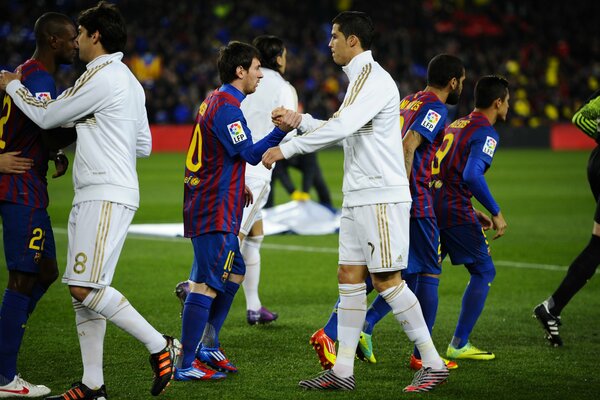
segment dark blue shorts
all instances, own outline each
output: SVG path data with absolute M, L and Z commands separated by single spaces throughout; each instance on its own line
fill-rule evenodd
M 12 270 L 30 273 L 40 273 L 40 263 L 42 259 L 56 259 L 55 243 L 50 218 L 46 209 L 40 209 L 13 203 L 0 202 L 0 215 L 2 219 L 4 251 L 8 270 Z
M 410 241 L 408 266 L 406 272 L 410 274 L 421 273 L 432 274 L 441 275 L 441 257 L 439 243 L 439 231 L 435 219 L 431 218 L 410 218 Z
M 469 224 L 440 229 L 440 235 L 443 258 L 447 253 L 450 257 L 452 264 L 456 265 L 465 264 L 471 264 L 482 261 L 491 260 L 489 244 L 482 228 L 480 224 Z
M 239 248 L 238 238 L 234 233 L 215 232 L 200 235 L 191 239 L 194 251 L 194 260 L 189 279 L 194 282 L 199 283 L 205 283 L 216 291 L 223 292 L 225 283 L 228 279 L 230 274 L 245 275 L 246 267 Z

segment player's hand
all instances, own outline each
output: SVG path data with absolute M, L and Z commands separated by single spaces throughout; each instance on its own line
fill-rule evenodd
M 14 152 L 0 153 L 0 173 L 7 174 L 22 174 L 32 168 L 34 164 L 33 160 L 28 158 L 17 156 L 22 152 L 18 151 L 12 151 Z
M 481 211 L 476 209 L 474 209 L 476 216 L 484 231 L 486 231 L 492 228 L 493 224 L 492 220 L 488 215 Z
M 244 193 L 245 203 L 245 207 L 247 207 L 251 204 L 253 204 L 253 194 L 249 187 L 246 185 L 245 184 Z
M 52 176 L 52 178 L 57 178 L 64 175 L 67 172 L 69 164 L 69 161 L 65 154 L 61 151 L 59 151 L 55 157 L 54 160 L 56 171 Z
M 499 212 L 497 216 L 492 216 L 493 229 L 497 232 L 496 233 L 492 240 L 494 240 L 504 235 L 505 231 L 507 227 L 507 224 L 503 217 L 501 212 Z
M 270 170 L 274 162 L 284 159 L 284 157 L 281 151 L 279 146 L 270 148 L 263 154 L 262 159 L 262 163 L 266 168 Z
M 16 80 L 21 80 L 21 67 L 18 67 L 15 71 L 14 73 L 4 70 L 0 71 L 0 90 L 5 91 L 7 86 L 11 81 Z
M 284 115 L 285 115 L 288 110 L 282 106 L 280 106 L 272 110 L 272 116 L 271 114 L 272 122 L 275 126 L 279 126 Z
M 301 114 L 290 110 L 286 110 L 286 113 L 280 118 L 280 122 L 277 126 L 283 131 L 287 133 L 295 129 L 299 126 L 302 119 Z

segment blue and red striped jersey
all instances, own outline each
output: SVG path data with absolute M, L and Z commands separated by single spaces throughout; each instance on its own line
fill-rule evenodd
M 29 119 L 14 105 L 10 96 L 6 93 L 3 98 L 0 119 L 0 152 L 4 153 L 15 151 L 20 151 L 19 156 L 34 159 L 34 167 L 23 174 L 0 174 L 0 201 L 4 201 L 39 208 L 46 208 L 48 204 L 47 182 L 46 175 L 48 168 L 49 152 L 42 139 L 43 130 Z M 38 60 L 27 60 L 22 66 L 22 82 L 34 96 L 40 99 L 56 98 L 56 87 L 53 77 Z
M 184 206 L 183 213 L 185 237 L 193 237 L 206 233 L 219 231 L 238 234 L 240 227 L 244 203 L 245 173 L 246 161 L 240 157 L 240 152 L 252 144 L 252 137 L 240 107 L 241 101 L 245 98 L 244 94 L 229 84 L 225 84 L 206 98 L 199 108 L 186 159 L 184 186 Z
M 451 123 L 445 130 L 432 165 L 432 191 L 434 199 L 434 206 L 439 229 L 465 224 L 478 223 L 471 201 L 472 193 L 462 176 L 469 157 L 477 157 L 485 163 L 488 169 L 491 165 L 494 154 L 499 142 L 499 136 L 489 121 L 482 113 L 472 111 L 472 113 Z
M 411 217 L 420 218 L 431 218 L 435 217 L 429 184 L 431 179 L 431 163 L 434 157 L 436 149 L 434 145 L 436 137 L 444 130 L 448 111 L 446 107 L 433 92 L 421 91 L 405 97 L 400 104 L 400 113 L 402 137 L 410 130 L 416 131 L 425 139 L 415 151 L 410 176 L 410 187 L 412 198 Z

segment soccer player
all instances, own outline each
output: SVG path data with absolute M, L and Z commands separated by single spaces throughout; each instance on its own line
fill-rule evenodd
M 431 162 L 436 150 L 434 143 L 437 136 L 443 132 L 447 114 L 446 104 L 457 104 L 462 90 L 465 73 L 462 61 L 456 57 L 444 53 L 432 58 L 428 66 L 427 80 L 428 84 L 424 90 L 407 96 L 400 102 L 400 116 L 405 166 L 407 171 L 411 171 L 410 180 L 412 199 L 410 227 L 410 244 L 408 266 L 402 273 L 402 277 L 419 300 L 430 333 L 434 324 L 437 310 L 439 278 L 441 271 L 439 249 L 439 234 L 432 205 L 432 200 L 429 184 L 431 177 Z M 367 311 L 364 330 L 361 334 L 357 351 L 358 357 L 372 363 L 377 362 L 372 350 L 372 334 L 375 324 L 389 312 L 390 308 L 381 296 L 377 297 Z M 317 353 L 323 368 L 330 368 L 335 362 L 334 336 L 337 323 L 335 308 L 325 327 L 313 334 L 310 341 Z M 416 370 L 421 369 L 422 365 L 418 349 L 416 348 L 410 360 L 410 367 Z M 449 369 L 457 368 L 456 363 L 452 361 L 445 361 Z
M 200 105 L 185 164 L 184 195 L 184 235 L 192 240 L 194 259 L 189 278 L 190 291 L 185 300 L 182 316 L 182 333 L 183 355 L 182 364 L 175 374 L 175 379 L 183 381 L 221 379 L 226 376 L 221 372 L 236 372 L 237 368 L 229 361 L 220 347 L 219 334 L 245 273 L 245 265 L 239 246 L 238 235 L 241 225 L 243 208 L 251 202 L 252 194 L 245 184 L 245 174 L 246 162 L 255 165 L 260 162 L 263 153 L 270 147 L 278 144 L 293 127 L 299 123 L 300 116 L 292 112 L 287 113 L 280 127 L 276 127 L 260 141 L 254 143 L 240 105 L 246 96 L 256 91 L 259 81 L 263 76 L 260 67 L 260 54 L 254 46 L 239 42 L 231 42 L 220 50 L 217 63 L 222 86 L 207 97 Z M 213 338 L 209 347 L 199 347 L 200 339 L 206 328 L 205 336 Z M 220 372 L 209 369 L 203 363 L 207 363 Z
M 431 164 L 437 149 L 434 143 L 441 136 L 446 125 L 447 109 L 445 104 L 454 105 L 458 103 L 465 77 L 465 70 L 461 60 L 451 55 L 441 54 L 434 57 L 428 65 L 427 86 L 424 90 L 407 96 L 400 102 L 400 113 L 405 165 L 410 174 L 410 186 L 412 198 L 408 268 L 402 271 L 402 276 L 419 300 L 428 329 L 432 331 L 437 315 L 439 278 L 441 272 L 441 260 L 439 252 L 439 232 L 433 207 L 433 200 L 430 187 L 431 177 Z M 368 310 L 364 330 L 359 341 L 358 354 L 368 361 L 374 362 L 371 341 L 371 334 L 375 325 L 390 309 L 379 295 Z M 415 348 L 409 364 L 412 369 L 419 370 L 422 365 L 419 350 Z M 452 361 L 444 360 L 449 369 L 457 368 L 457 364 Z
M 243 284 L 246 301 L 247 321 L 250 325 L 268 323 L 276 320 L 279 315 L 263 307 L 258 294 L 261 264 L 260 249 L 264 236 L 262 218 L 262 211 L 270 193 L 271 170 L 267 169 L 259 162 L 257 165 L 247 164 L 245 176 L 246 184 L 254 195 L 254 202 L 252 206 L 244 208 L 241 226 L 239 235 L 241 243 L 240 250 L 246 266 L 246 272 Z M 253 44 L 259 51 L 260 55 L 261 70 L 263 77 L 255 93 L 247 97 L 241 104 L 241 109 L 246 119 L 255 141 L 262 139 L 263 135 L 271 131 L 274 127 L 271 117 L 271 111 L 280 105 L 296 112 L 298 104 L 297 94 L 293 86 L 282 77 L 286 70 L 287 56 L 287 50 L 280 38 L 273 36 L 260 36 L 254 39 Z
M 571 264 L 563 280 L 553 294 L 534 309 L 534 315 L 541 324 L 545 332 L 545 337 L 552 346 L 556 347 L 564 345 L 557 328 L 561 325 L 560 315 L 564 308 L 575 295 L 593 276 L 600 262 L 600 173 L 600 146 L 596 146 L 591 153 L 588 163 L 587 172 L 588 180 L 593 196 L 597 203 L 591 239 L 587 245 Z M 600 90 L 594 93 L 583 107 L 575 113 L 572 119 L 573 123 L 586 134 L 600 144 Z
M 54 239 L 50 219 L 47 212 L 48 198 L 46 177 L 50 152 L 44 136 L 44 131 L 27 118 L 12 102 L 11 96 L 4 94 L 0 116 L 0 215 L 2 220 L 4 249 L 9 276 L 0 311 L 0 398 L 11 397 L 38 397 L 50 393 L 50 389 L 41 385 L 33 385 L 17 375 L 17 358 L 28 319 L 38 302 L 58 276 Z M 32 57 L 21 65 L 23 85 L 39 99 L 56 98 L 56 88 L 53 76 L 60 64 L 71 64 L 77 55 L 76 29 L 72 20 L 66 15 L 51 12 L 43 15 L 37 20 L 34 29 L 36 40 L 36 48 Z M 57 163 L 57 176 L 65 173 L 66 165 L 61 169 Z
M 107 397 L 103 374 L 103 346 L 107 319 L 143 343 L 151 355 L 150 361 L 154 374 L 151 395 L 159 395 L 170 382 L 180 349 L 177 340 L 161 334 L 146 321 L 120 292 L 110 285 L 128 229 L 139 203 L 139 188 L 136 169 L 136 157 L 147 157 L 151 150 L 151 137 L 145 107 L 144 91 L 127 66 L 121 62 L 127 37 L 125 22 L 115 5 L 100 1 L 96 6 L 82 12 L 78 18 L 79 32 L 77 39 L 80 60 L 87 62 L 86 70 L 74 85 L 55 99 L 46 102 L 38 100 L 19 82 L 22 74 L 0 73 L 0 90 L 5 88 L 15 105 L 36 124 L 46 129 L 74 122 L 77 130 L 77 144 L 73 172 L 75 195 L 69 219 L 67 264 L 62 281 L 68 285 L 72 298 L 83 364 L 83 378 L 64 394 L 48 399 L 94 399 Z
M 304 113 L 298 130 L 306 133 L 267 151 L 263 157 L 263 163 L 269 168 L 273 162 L 299 154 L 310 153 L 339 142 L 344 145 L 344 195 L 339 237 L 338 281 L 340 297 L 338 309 L 338 333 L 339 349 L 335 365 L 314 378 L 301 381 L 298 385 L 307 389 L 327 389 L 350 390 L 355 389 L 354 368 L 355 353 L 366 312 L 366 277 L 370 274 L 375 288 L 385 299 L 410 340 L 419 347 L 424 367 L 417 372 L 413 381 L 404 390 L 410 392 L 429 391 L 448 378 L 448 370 L 434 347 L 417 298 L 401 278 L 400 271 L 406 268 L 408 259 L 411 196 L 404 163 L 399 113 L 400 97 L 394 80 L 373 58 L 370 50 L 373 34 L 373 23 L 365 13 L 346 11 L 334 18 L 329 45 L 335 63 L 342 66 L 349 79 L 349 86 L 340 109 L 328 121 L 320 121 Z M 275 120 L 284 111 L 279 109 L 274 112 Z
M 496 76 L 484 76 L 477 81 L 474 94 L 475 108 L 470 114 L 453 122 L 446 128 L 443 137 L 438 138 L 440 144 L 432 164 L 432 183 L 435 212 L 439 229 L 442 248 L 442 256 L 449 255 L 453 265 L 464 264 L 470 274 L 470 280 L 463 295 L 461 311 L 453 338 L 447 349 L 446 356 L 451 359 L 491 360 L 496 357 L 493 353 L 478 349 L 469 342 L 469 337 L 483 309 L 492 282 L 495 276 L 495 268 L 491 257 L 488 243 L 481 224 L 471 202 L 473 196 L 482 204 L 491 215 L 492 226 L 496 233 L 493 239 L 503 236 L 507 226 L 501 211 L 490 191 L 484 176 L 491 165 L 499 140 L 498 135 L 493 126 L 498 120 L 506 121 L 509 105 L 509 94 L 508 83 L 504 78 Z

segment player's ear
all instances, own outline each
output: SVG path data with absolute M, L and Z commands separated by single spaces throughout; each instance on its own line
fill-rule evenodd
M 243 79 L 244 77 L 244 73 L 246 70 L 240 65 L 239 64 L 236 68 L 236 75 L 239 79 Z

